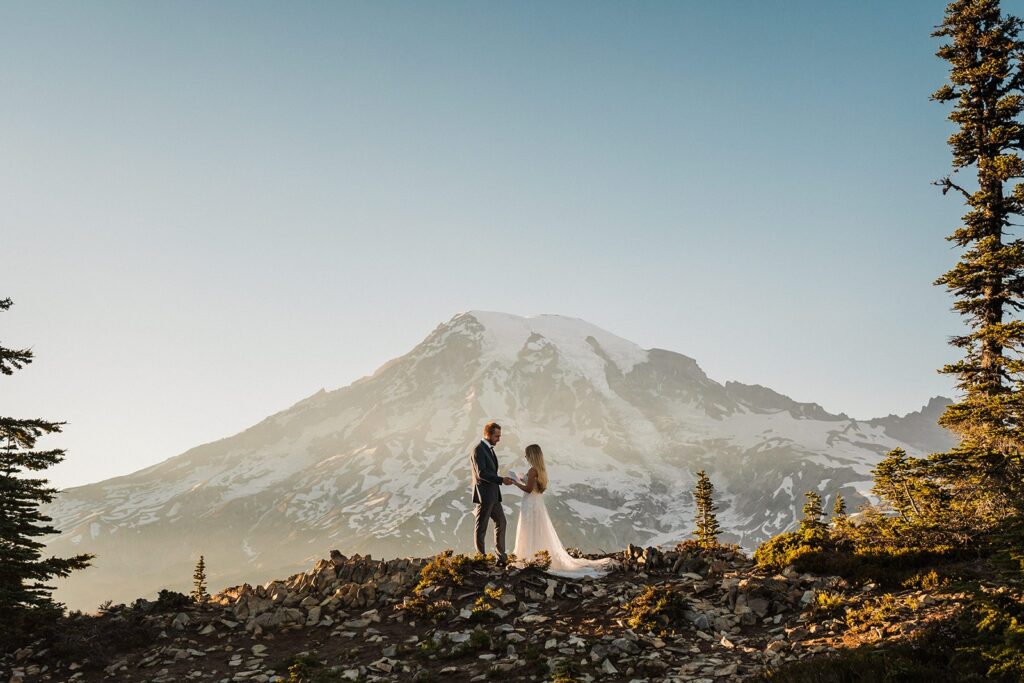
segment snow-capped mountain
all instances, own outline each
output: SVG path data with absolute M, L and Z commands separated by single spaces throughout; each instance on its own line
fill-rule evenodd
M 798 403 L 765 387 L 710 380 L 691 357 L 659 349 L 647 350 L 581 320 L 552 315 L 531 318 L 473 310 L 442 324 L 412 351 L 343 389 L 320 392 L 234 436 L 201 446 L 134 474 L 64 491 L 48 511 L 62 533 L 48 543 L 54 553 L 96 552 L 95 566 L 61 583 L 57 597 L 74 607 L 92 608 L 104 599 L 128 600 L 164 587 L 186 588 L 197 556 L 204 554 L 212 588 L 283 575 L 336 547 L 346 554 L 427 555 L 449 547 L 470 550 L 472 522 L 468 455 L 488 419 L 502 423 L 504 436 L 497 450 L 502 469 L 525 469 L 522 450 L 535 441 L 543 446 L 552 482 L 546 500 L 564 543 L 592 551 L 620 549 L 627 543 L 660 544 L 687 538 L 692 527 L 694 471 L 707 469 L 716 487 L 720 521 L 729 539 L 750 547 L 795 523 L 807 489 L 819 490 L 828 502 L 841 491 L 855 508 L 869 487 L 869 471 L 885 452 L 899 446 L 916 455 L 952 445 L 952 438 L 933 423 L 946 399 L 935 399 L 919 413 L 864 422 L 828 413 L 816 404 Z M 520 492 L 506 486 L 512 540 Z

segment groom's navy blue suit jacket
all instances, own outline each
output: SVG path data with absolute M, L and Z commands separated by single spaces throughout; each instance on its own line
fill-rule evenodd
M 504 482 L 498 474 L 498 462 L 487 442 L 479 441 L 471 457 L 473 496 L 473 502 L 479 504 L 483 503 L 500 502 L 502 498 L 499 486 Z

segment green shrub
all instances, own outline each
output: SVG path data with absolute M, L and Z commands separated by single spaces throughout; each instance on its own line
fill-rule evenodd
M 194 604 L 190 597 L 182 593 L 165 589 L 161 589 L 158 594 L 154 609 L 159 612 L 179 611 L 190 607 Z
M 947 576 L 942 576 L 934 569 L 915 573 L 907 579 L 902 582 L 902 587 L 915 590 L 934 591 L 947 586 L 950 584 L 950 580 Z
M 470 634 L 470 639 L 461 644 L 457 649 L 460 654 L 474 654 L 479 652 L 488 651 L 492 648 L 492 642 L 489 634 L 484 630 L 480 628 L 476 628 Z
M 67 616 L 55 617 L 53 613 L 47 615 L 46 621 L 39 621 L 32 624 L 36 629 L 33 633 L 34 638 L 42 640 L 51 658 L 67 661 L 80 661 L 89 658 L 91 665 L 104 666 L 126 651 L 152 644 L 159 634 L 159 629 L 145 619 L 145 612 L 120 605 L 110 607 L 108 611 L 97 615 L 90 615 L 72 611 Z
M 543 650 L 532 644 L 526 641 L 523 645 L 522 657 L 525 665 L 520 669 L 524 675 L 532 676 L 538 678 L 547 676 L 550 670 L 550 666 L 546 655 Z
M 913 547 L 875 549 L 868 547 L 852 551 L 843 548 L 808 552 L 795 559 L 794 564 L 798 571 L 826 575 L 838 575 L 857 583 L 873 582 L 889 588 L 901 587 L 923 571 L 961 561 L 965 555 L 962 551 L 948 546 L 924 549 Z
M 754 559 L 758 566 L 769 571 L 780 571 L 790 565 L 798 565 L 807 557 L 820 554 L 824 551 L 835 549 L 830 539 L 828 527 L 824 522 L 821 506 L 821 497 L 816 492 L 810 491 L 805 494 L 807 501 L 803 508 L 803 515 L 797 530 L 780 534 L 763 543 L 755 552 Z
M 431 559 L 423 568 L 420 573 L 420 579 L 413 592 L 418 594 L 433 586 L 462 586 L 470 571 L 487 568 L 487 556 L 478 554 L 471 557 L 463 554 L 454 554 L 452 550 L 446 550 Z
M 634 630 L 663 634 L 677 633 L 686 622 L 685 615 L 688 605 L 684 597 L 668 585 L 651 585 L 623 606 L 627 613 L 627 624 Z
M 995 532 L 988 538 L 987 549 L 991 551 L 993 563 L 1004 578 L 1011 582 L 1020 583 L 1024 576 L 1024 518 L 1020 515 L 1007 515 Z
M 349 679 L 343 676 L 343 672 L 337 668 L 327 667 L 324 663 L 312 656 L 295 657 L 287 670 L 288 674 L 287 683 L 340 683 Z
M 761 680 L 776 683 L 932 683 L 939 681 L 980 681 L 984 679 L 948 678 L 949 671 L 941 664 L 929 662 L 927 656 L 907 648 L 896 648 L 888 650 L 877 650 L 865 647 L 851 650 L 843 650 L 824 656 L 788 663 L 778 668 L 768 667 Z
M 273 669 L 279 673 L 286 673 L 295 665 L 300 665 L 311 669 L 322 667 L 323 663 L 315 657 L 307 653 L 308 654 L 299 654 L 287 656 L 273 665 Z
M 534 554 L 533 558 L 525 562 L 525 567 L 531 567 L 546 571 L 551 565 L 551 557 L 547 550 L 541 550 Z
M 551 673 L 551 683 L 577 683 L 576 677 L 579 673 L 578 668 L 575 663 L 567 659 L 558 659 L 553 662 Z
M 888 587 L 900 587 L 921 571 L 963 560 L 968 554 L 967 549 L 948 545 L 930 545 L 918 542 L 914 530 L 898 520 L 877 518 L 858 527 L 852 525 L 832 528 L 828 537 L 821 539 L 796 531 L 783 533 L 765 542 L 755 551 L 754 559 L 758 566 L 769 571 L 780 571 L 791 564 L 797 571 L 821 575 L 838 575 L 856 583 L 873 582 Z
M 60 634 L 60 624 L 65 621 L 62 617 L 62 605 L 49 606 L 9 608 L 0 611 L 0 653 L 13 652 L 36 639 L 43 638 L 47 641 L 51 641 L 56 635 Z M 80 611 L 74 614 L 81 616 Z
M 859 607 L 848 609 L 846 615 L 846 622 L 849 629 L 855 632 L 865 631 L 875 627 L 880 627 L 899 618 L 903 612 L 901 604 L 892 593 L 886 593 L 876 598 L 865 602 Z
M 499 601 L 503 594 L 503 589 L 498 588 L 484 587 L 484 594 L 477 598 L 471 611 L 471 618 L 475 620 L 481 620 L 493 616 L 491 611 L 494 607 L 491 601 Z
M 990 664 L 986 674 L 992 677 L 1003 677 L 1014 680 L 1024 680 L 1024 596 L 1004 588 L 995 591 L 978 593 L 973 603 L 968 617 L 977 627 L 977 643 L 969 646 L 968 650 Z
M 444 646 L 449 643 L 446 635 L 439 642 L 431 638 L 421 641 L 417 644 L 413 654 L 414 657 L 423 660 L 438 659 L 442 653 Z
M 424 640 L 419 643 L 413 655 L 419 659 L 448 660 L 492 650 L 492 641 L 490 636 L 484 629 L 476 628 L 471 632 L 468 640 L 449 649 L 451 642 L 447 635 L 443 637 L 438 641 L 431 639 Z
M 1020 630 L 1024 619 L 1021 596 L 1002 591 L 994 595 L 979 595 L 971 607 L 958 614 L 929 624 L 908 639 L 876 648 L 869 646 L 837 651 L 831 654 L 788 663 L 777 668 L 768 668 L 760 679 L 774 683 L 932 683 L 950 681 L 961 683 L 1018 683 L 1024 679 L 1024 633 Z M 887 601 L 887 609 L 897 609 L 896 601 Z
M 403 610 L 419 618 L 428 618 L 435 622 L 443 620 L 451 616 L 454 612 L 454 607 L 448 599 L 431 599 L 423 595 L 412 595 L 405 597 L 402 603 L 396 605 L 395 609 Z
M 757 548 L 754 555 L 754 560 L 759 567 L 771 571 L 780 571 L 790 565 L 794 565 L 804 556 L 821 551 L 819 547 L 807 543 L 801 533 L 794 531 L 781 534 L 770 539 Z
M 842 593 L 829 591 L 820 591 L 815 593 L 814 604 L 814 610 L 819 613 L 829 615 L 834 615 L 844 610 L 847 604 L 847 599 Z

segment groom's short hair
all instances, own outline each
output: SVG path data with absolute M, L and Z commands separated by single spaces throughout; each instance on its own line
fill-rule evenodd
M 484 427 L 483 431 L 484 435 L 488 437 L 493 435 L 496 431 L 500 431 L 501 427 L 498 423 L 494 422 L 488 422 Z

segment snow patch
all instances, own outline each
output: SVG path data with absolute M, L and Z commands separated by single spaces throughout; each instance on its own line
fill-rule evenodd
M 555 346 L 564 361 L 597 386 L 607 387 L 605 376 L 606 361 L 600 357 L 588 340 L 592 338 L 621 373 L 627 374 L 637 365 L 648 361 L 648 352 L 632 342 L 611 334 L 583 320 L 557 315 L 543 315 L 524 317 L 501 313 L 471 310 L 468 314 L 485 328 L 483 349 L 484 365 L 494 361 L 507 368 L 515 363 L 520 352 L 535 333 Z
M 570 499 L 565 502 L 577 515 L 583 518 L 594 521 L 600 524 L 605 524 L 609 522 L 612 516 L 616 514 L 617 510 L 611 510 L 581 501 L 574 499 Z
M 786 476 L 780 485 L 773 494 L 773 498 L 777 497 L 780 492 L 784 490 L 787 495 L 789 499 L 792 499 L 792 491 L 793 481 L 790 476 Z

